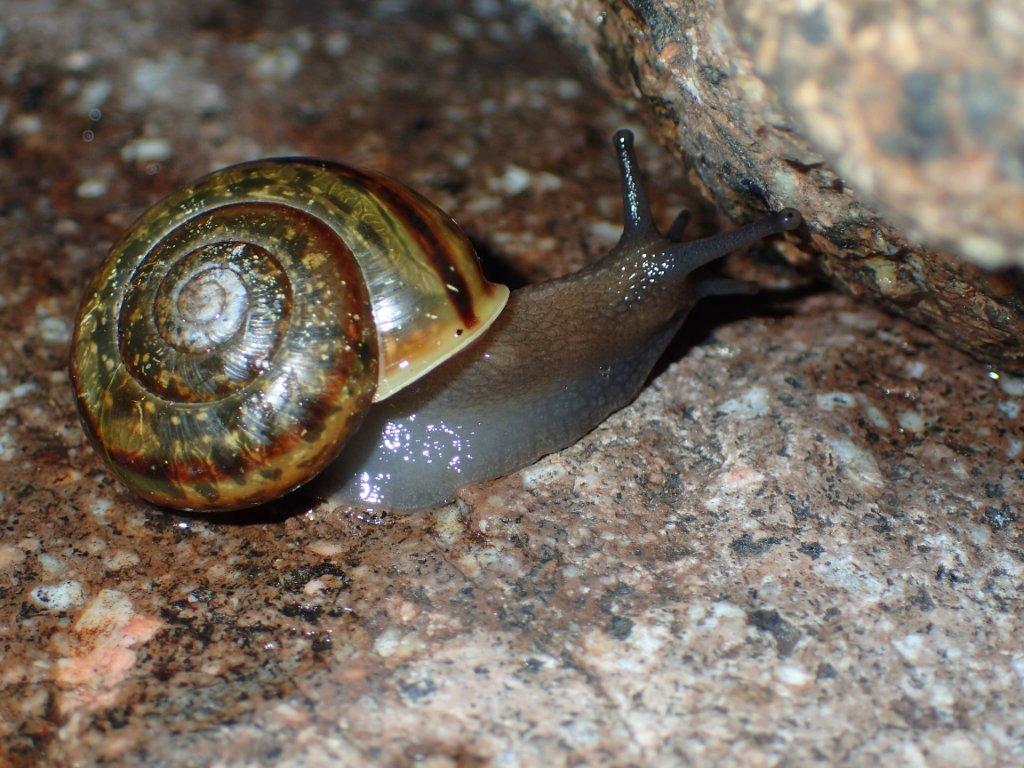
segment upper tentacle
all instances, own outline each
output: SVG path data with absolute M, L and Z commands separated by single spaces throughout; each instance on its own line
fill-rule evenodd
M 623 240 L 635 240 L 659 235 L 644 187 L 634 149 L 634 137 L 631 130 L 621 129 L 615 133 L 613 140 L 620 168 L 625 221 L 623 235 Z

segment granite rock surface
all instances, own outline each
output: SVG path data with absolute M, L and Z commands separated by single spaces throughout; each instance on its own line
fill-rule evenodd
M 1024 167 L 1021 152 L 1024 110 L 1024 12 L 1014 0 L 971 0 L 942 4 L 923 2 L 783 2 L 754 0 L 619 2 L 604 0 L 530 0 L 546 19 L 584 52 L 616 94 L 638 96 L 653 134 L 690 164 L 704 191 L 738 221 L 768 207 L 796 206 L 806 217 L 805 242 L 785 249 L 794 264 L 813 258 L 836 286 L 919 323 L 986 362 L 1024 369 Z
M 563 273 L 597 257 L 617 239 L 620 203 L 609 138 L 614 128 L 640 122 L 596 88 L 532 16 L 488 0 L 360 3 L 62 3 L 16 0 L 0 14 L 0 719 L 0 765 L 212 766 L 857 765 L 1000 765 L 1024 761 L 1024 539 L 1024 380 L 983 366 L 922 329 L 805 282 L 769 253 L 727 267 L 776 288 L 755 299 L 719 299 L 698 309 L 638 400 L 572 447 L 506 478 L 465 490 L 453 505 L 409 516 L 365 519 L 291 498 L 246 516 L 206 518 L 170 514 L 137 501 L 111 480 L 78 424 L 65 370 L 72 323 L 81 287 L 121 229 L 157 197 L 213 167 L 265 155 L 310 154 L 362 164 L 403 178 L 456 216 L 479 245 L 489 274 L 515 284 Z M 686 204 L 697 209 L 696 233 L 721 227 L 677 165 L 641 131 L 638 144 L 661 221 Z

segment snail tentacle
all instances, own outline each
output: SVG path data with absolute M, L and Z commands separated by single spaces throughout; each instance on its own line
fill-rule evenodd
M 692 218 L 692 214 L 687 208 L 678 213 L 670 226 L 666 231 L 665 237 L 669 240 L 676 242 L 681 241 Z
M 720 279 L 708 279 L 697 282 L 692 291 L 692 295 L 695 300 L 716 296 L 737 295 L 756 295 L 761 288 L 756 282 L 722 278 Z
M 688 273 L 740 249 L 751 245 L 767 237 L 795 229 L 801 225 L 802 219 L 799 213 L 794 209 L 789 208 L 767 215 L 741 227 L 709 237 L 683 243 L 672 244 L 662 250 L 663 254 L 675 261 L 678 268 Z
M 627 129 L 621 129 L 615 133 L 613 140 L 619 165 L 624 209 L 624 228 L 622 236 L 623 241 L 634 241 L 658 236 L 659 232 L 649 204 L 635 152 L 633 133 Z

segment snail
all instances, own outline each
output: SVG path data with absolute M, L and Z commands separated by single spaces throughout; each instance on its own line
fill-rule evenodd
M 312 480 L 318 493 L 335 503 L 389 510 L 417 509 L 444 503 L 465 485 L 510 473 L 573 443 L 636 396 L 654 365 L 696 301 L 713 294 L 750 292 L 745 283 L 690 278 L 696 268 L 761 238 L 798 227 L 801 215 L 788 208 L 716 237 L 680 243 L 685 211 L 663 236 L 653 219 L 638 171 L 631 132 L 622 129 L 613 136 L 622 179 L 625 219 L 622 237 L 606 256 L 574 274 L 510 291 L 485 279 L 468 239 L 450 218 L 419 194 L 383 175 L 310 159 L 260 160 L 215 172 L 149 208 L 115 245 L 85 292 L 72 344 L 71 379 L 85 430 L 115 476 L 141 497 L 160 506 L 201 511 L 240 509 L 268 502 Z

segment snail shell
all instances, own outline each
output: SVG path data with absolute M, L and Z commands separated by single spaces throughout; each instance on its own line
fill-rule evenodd
M 337 453 L 362 420 L 369 404 L 401 390 L 465 347 L 486 330 L 505 306 L 509 290 L 484 279 L 471 244 L 453 221 L 429 201 L 390 178 L 340 165 L 299 159 L 258 161 L 221 170 L 162 200 L 144 214 L 115 245 L 85 294 L 73 342 L 71 375 L 79 410 L 93 443 L 122 481 L 148 501 L 181 509 L 231 509 L 256 505 L 281 495 L 317 474 Z

